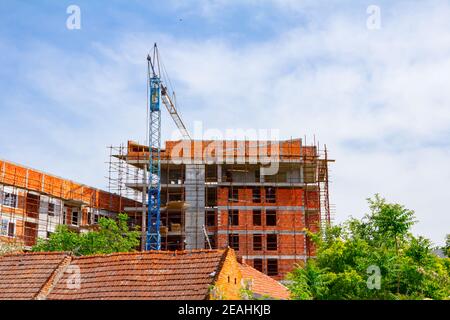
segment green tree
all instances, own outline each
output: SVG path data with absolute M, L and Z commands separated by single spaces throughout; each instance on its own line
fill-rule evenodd
M 116 252 L 125 252 L 134 251 L 140 242 L 140 232 L 137 230 L 130 230 L 127 223 L 128 217 L 126 214 L 119 214 L 117 220 L 106 218 L 100 218 L 98 224 L 98 230 L 85 233 L 79 233 L 72 231 L 65 225 L 58 226 L 56 232 L 52 233 L 48 239 L 38 239 L 37 244 L 33 247 L 33 251 L 39 252 L 46 251 L 61 251 L 72 252 L 77 255 L 88 255 L 101 253 L 106 254 Z
M 447 256 L 448 257 L 450 258 L 450 235 L 449 233 L 446 237 L 446 244 L 444 248 L 444 252 Z
M 420 299 L 424 298 L 441 299 L 447 299 L 450 295 L 450 276 L 449 259 L 441 259 L 432 254 L 430 240 L 420 237 L 414 237 L 409 231 L 414 222 L 414 212 L 398 204 L 387 203 L 386 200 L 377 195 L 372 199 L 368 199 L 370 211 L 362 220 L 352 218 L 340 225 L 327 228 L 320 234 L 307 233 L 317 245 L 316 258 L 308 260 L 304 266 L 299 266 L 287 276 L 291 280 L 290 289 L 294 299 Z

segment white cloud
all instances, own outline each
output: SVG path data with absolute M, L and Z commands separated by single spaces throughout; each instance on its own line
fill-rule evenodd
M 314 133 L 321 143 L 326 143 L 336 163 L 331 165 L 332 173 L 331 197 L 337 208 L 336 217 L 339 222 L 349 215 L 360 216 L 367 212 L 366 198 L 377 192 L 416 211 L 420 222 L 414 230 L 438 243 L 442 242 L 450 224 L 450 216 L 441 202 L 448 197 L 447 186 L 450 176 L 449 168 L 450 92 L 447 88 L 450 80 L 450 7 L 445 2 L 436 2 L 436 6 L 403 6 L 383 7 L 384 17 L 381 31 L 366 30 L 364 7 L 360 16 L 328 16 L 323 22 L 283 31 L 277 38 L 257 43 L 237 44 L 224 39 L 183 40 L 164 34 L 127 34 L 115 43 L 101 42 L 94 44 L 89 54 L 68 53 L 48 46 L 35 46 L 33 58 L 25 60 L 29 88 L 46 97 L 37 104 L 26 95 L 19 95 L 7 102 L 9 109 L 15 107 L 14 116 L 29 126 L 29 131 L 8 125 L 2 129 L 12 133 L 31 148 L 18 151 L 4 138 L 1 143 L 8 146 L 6 154 L 20 162 L 26 162 L 58 174 L 103 187 L 106 183 L 103 177 L 106 173 L 106 145 L 121 143 L 132 137 L 143 141 L 145 126 L 145 93 L 146 53 L 157 39 L 167 69 L 176 87 L 182 115 L 189 128 L 195 120 L 203 120 L 205 128 L 280 128 L 284 138 L 307 136 L 310 141 Z M 169 139 L 174 128 L 170 118 L 165 115 L 163 134 Z M 30 107 L 46 109 L 46 103 L 61 108 L 48 115 Z M 24 110 L 32 112 L 23 121 Z M 282 2 L 285 7 L 295 3 Z

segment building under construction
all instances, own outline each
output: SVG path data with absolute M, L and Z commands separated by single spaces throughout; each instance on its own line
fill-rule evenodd
M 281 141 L 203 141 L 193 140 L 167 141 L 160 154 L 161 214 L 160 230 L 162 250 L 182 250 L 232 247 L 244 262 L 278 280 L 283 279 L 286 273 L 291 271 L 295 264 L 315 255 L 314 246 L 306 235 L 305 228 L 314 232 L 330 222 L 330 207 L 328 189 L 328 159 L 326 147 L 321 150 L 314 144 L 305 146 L 300 139 Z M 155 177 L 148 177 L 149 147 L 129 140 L 126 146 L 112 147 L 109 165 L 109 191 L 136 201 L 134 205 L 123 209 L 141 222 L 142 228 L 146 226 L 149 181 Z
M 35 244 L 38 238 L 46 239 L 54 231 L 58 225 L 67 225 L 73 230 L 79 232 L 87 231 L 98 223 L 100 217 L 114 217 L 126 207 L 133 206 L 135 202 L 117 195 L 30 168 L 8 161 L 0 160 L 0 242 L 13 244 L 28 250 Z

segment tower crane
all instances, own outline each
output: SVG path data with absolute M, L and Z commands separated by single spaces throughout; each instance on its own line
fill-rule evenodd
M 161 102 L 164 104 L 179 130 L 184 140 L 192 140 L 177 110 L 172 98 L 169 96 L 167 86 L 161 81 L 161 63 L 157 45 L 155 42 L 152 54 L 147 56 L 148 66 L 148 87 L 150 116 L 149 119 L 149 164 L 148 203 L 147 229 L 145 250 L 161 250 L 160 222 L 161 192 Z

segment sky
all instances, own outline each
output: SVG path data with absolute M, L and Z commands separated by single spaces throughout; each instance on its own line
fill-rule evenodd
M 45 0 L 35 1 L 18 0 L 2 3 L 0 13 L 0 158 L 12 161 L 101 188 L 107 188 L 108 146 L 124 143 L 129 139 L 144 142 L 146 138 L 146 55 L 157 41 L 165 68 L 177 95 L 178 108 L 189 130 L 199 121 L 205 129 L 225 130 L 232 128 L 263 130 L 277 129 L 281 139 L 300 138 L 315 139 L 328 147 L 330 157 L 337 161 L 331 165 L 330 199 L 335 206 L 334 221 L 339 223 L 351 216 L 359 218 L 368 212 L 367 198 L 379 193 L 389 201 L 400 203 L 415 211 L 418 222 L 413 228 L 413 233 L 430 238 L 437 245 L 441 245 L 450 229 L 450 215 L 446 202 L 449 198 L 450 165 L 450 1 L 267 0 L 155 1 L 137 0 L 81 1 Z M 80 29 L 69 29 L 67 8 L 72 4 L 80 8 Z M 163 140 L 171 139 L 176 128 L 169 116 L 163 115 Z M 374 17 L 373 6 L 379 9 Z

